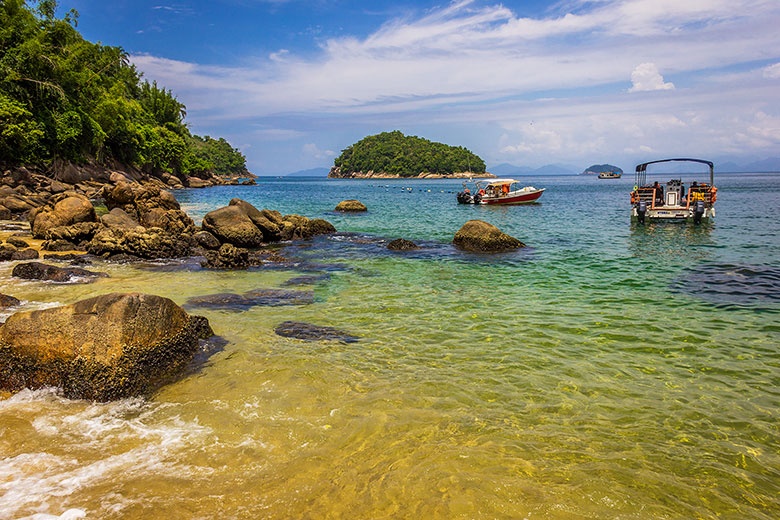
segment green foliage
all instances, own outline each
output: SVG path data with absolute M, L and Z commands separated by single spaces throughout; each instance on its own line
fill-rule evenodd
M 465 148 L 450 146 L 414 136 L 405 136 L 399 130 L 366 137 L 342 151 L 341 155 L 335 159 L 335 165 L 345 173 L 374 171 L 395 174 L 405 177 L 417 176 L 421 173 L 429 173 L 449 175 L 458 172 L 485 173 L 485 164 L 483 160 Z
M 72 9 L 63 19 L 56 19 L 57 0 L 40 0 L 35 8 L 28 6 L 25 0 L 0 0 L 0 162 L 15 164 L 26 162 L 41 162 L 57 158 L 73 161 L 116 159 L 149 170 L 160 170 L 176 173 L 245 172 L 245 158 L 225 141 L 191 136 L 185 122 L 186 108 L 170 91 L 142 79 L 122 48 L 95 44 L 84 40 L 76 29 L 78 13 Z

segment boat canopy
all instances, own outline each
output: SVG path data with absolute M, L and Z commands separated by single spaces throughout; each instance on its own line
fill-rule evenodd
M 710 161 L 692 158 L 674 158 L 670 159 L 667 159 L 652 161 L 640 164 L 636 166 L 636 177 L 637 185 L 641 185 L 645 184 L 647 166 L 653 164 L 667 162 L 674 162 L 681 161 L 694 162 L 704 164 L 709 167 L 710 181 L 710 185 L 714 185 L 714 167 L 713 162 Z
M 504 178 L 506 179 L 493 179 L 486 182 L 487 187 L 488 186 L 499 186 L 507 184 L 510 184 L 518 182 L 517 180 L 513 179 L 508 179 Z

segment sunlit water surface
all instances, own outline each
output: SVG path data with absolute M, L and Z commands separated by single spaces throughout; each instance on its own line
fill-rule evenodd
M 93 264 L 111 276 L 88 286 L 13 281 L 10 262 L 0 266 L 1 291 L 24 299 L 26 308 L 40 308 L 113 291 L 142 291 L 169 297 L 183 305 L 193 296 L 281 287 L 301 274 L 328 274 L 310 284 L 285 288 L 314 291 L 313 304 L 232 309 L 189 308 L 207 317 L 226 344 L 181 379 L 151 397 L 104 404 L 64 399 L 52 389 L 22 392 L 0 401 L 0 518 L 524 518 L 563 519 L 780 518 L 780 237 L 778 230 L 780 176 L 721 176 L 716 220 L 709 225 L 630 225 L 627 200 L 633 179 L 525 178 L 526 183 L 549 188 L 538 205 L 502 208 L 457 206 L 454 193 L 461 185 L 453 181 L 357 181 L 261 179 L 256 187 L 225 187 L 176 193 L 186 210 L 198 219 L 237 196 L 262 207 L 331 220 L 343 234 L 284 246 L 281 254 L 300 261 L 299 268 L 217 272 L 200 270 L 195 262 L 137 265 Z M 473 217 L 491 222 L 530 246 L 516 253 L 488 256 L 460 253 L 448 245 L 457 229 Z M 288 319 L 335 327 L 360 338 L 356 343 L 280 338 L 273 329 Z M 340 199 L 358 198 L 370 208 L 366 215 L 338 215 L 330 212 Z M 397 236 L 423 244 L 417 253 L 391 253 L 383 246 Z

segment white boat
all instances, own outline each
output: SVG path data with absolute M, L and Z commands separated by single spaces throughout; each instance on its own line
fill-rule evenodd
M 635 184 L 634 189 L 631 193 L 631 216 L 640 223 L 644 223 L 645 219 L 663 221 L 692 221 L 696 224 L 702 223 L 702 219 L 709 219 L 715 216 L 714 205 L 717 199 L 717 189 L 714 185 L 714 167 L 712 162 L 704 160 L 687 158 L 658 160 L 636 165 Z M 686 161 L 704 164 L 709 167 L 709 182 L 696 182 L 685 183 L 680 179 L 672 179 L 665 183 L 647 183 L 647 166 L 653 164 L 674 161 Z
M 469 181 L 463 183 L 464 191 L 457 193 L 457 201 L 462 204 L 505 205 L 511 205 L 532 203 L 539 199 L 546 188 L 538 189 L 532 186 L 520 187 L 520 183 L 513 179 L 493 179 L 489 180 Z

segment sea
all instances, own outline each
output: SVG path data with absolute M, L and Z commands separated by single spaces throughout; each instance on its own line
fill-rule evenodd
M 461 180 L 343 180 L 316 178 L 259 178 L 256 186 L 225 186 L 174 193 L 194 220 L 238 197 L 260 207 L 329 220 L 339 233 L 275 246 L 289 262 L 240 271 L 204 271 L 196 259 L 134 264 L 95 262 L 88 268 L 110 274 L 89 285 L 21 282 L 10 277 L 13 262 L 0 264 L 0 291 L 24 300 L 24 309 L 46 308 L 113 291 L 137 291 L 162 295 L 209 319 L 217 336 L 204 343 L 186 375 L 150 396 L 105 403 L 66 399 L 54 388 L 27 390 L 0 398 L 0 518 L 17 519 L 566 519 L 780 519 L 780 174 L 717 174 L 716 218 L 704 224 L 630 222 L 628 197 L 635 181 L 630 173 L 615 181 L 586 176 L 520 177 L 521 183 L 547 189 L 538 204 L 508 207 L 457 205 Z M 489 222 L 527 245 L 516 252 L 488 255 L 461 252 L 450 245 L 455 232 L 472 218 Z M 316 340 L 279 336 L 275 329 L 288 320 L 333 328 L 338 332 Z M 221 293 L 266 295 L 237 305 L 206 306 L 198 297 Z M 337 214 L 332 209 L 344 199 L 359 199 L 369 208 L 365 214 Z M 396 238 L 410 239 L 422 247 L 410 252 L 389 252 L 385 245 Z

